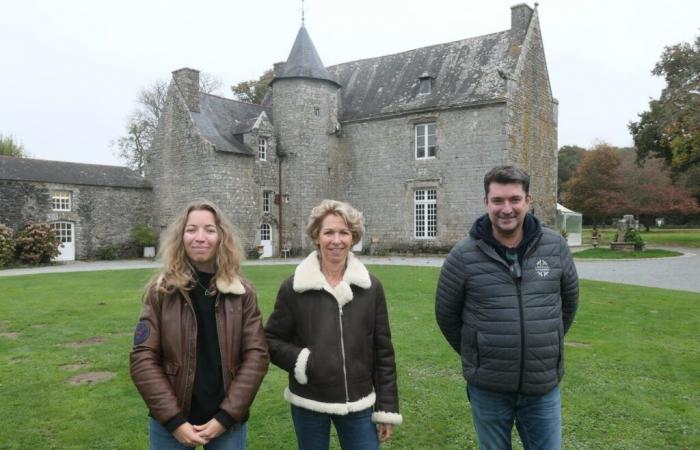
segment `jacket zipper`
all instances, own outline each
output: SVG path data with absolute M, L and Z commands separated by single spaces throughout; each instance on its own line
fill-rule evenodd
M 339 311 L 340 333 L 341 353 L 342 359 L 344 379 L 344 383 L 346 398 L 346 402 L 350 402 L 349 395 L 349 391 L 347 378 L 346 361 L 345 349 L 344 345 L 343 324 L 343 310 L 341 306 L 339 306 Z
M 221 342 L 220 342 L 222 335 L 220 327 L 220 323 L 218 311 L 219 305 L 220 295 L 218 292 L 217 295 L 214 306 L 215 312 L 215 321 L 217 329 L 217 337 L 219 341 L 218 344 L 220 354 L 221 362 L 221 368 L 222 380 L 224 387 L 226 384 L 226 376 L 224 366 L 225 368 L 224 359 L 224 355 L 222 349 Z
M 185 381 L 185 399 L 190 398 L 191 400 L 191 392 L 189 392 L 193 387 L 193 382 L 189 382 L 190 375 L 190 371 L 192 356 L 191 342 L 192 340 L 190 335 L 187 344 L 188 348 L 187 353 L 187 362 L 186 366 L 187 372 L 186 376 L 184 377 Z M 196 314 L 194 308 L 188 295 L 184 294 L 185 299 L 187 304 L 191 311 L 189 321 L 192 321 Z M 195 334 L 195 348 L 196 346 L 197 324 L 195 319 L 194 321 Z M 189 413 L 189 408 L 189 404 L 187 413 Z
M 524 372 L 525 350 L 525 335 L 524 316 L 522 299 L 521 280 L 517 278 L 516 283 L 519 310 L 520 326 L 521 349 L 520 360 L 520 368 L 518 386 L 518 392 L 520 392 L 522 388 L 523 378 Z

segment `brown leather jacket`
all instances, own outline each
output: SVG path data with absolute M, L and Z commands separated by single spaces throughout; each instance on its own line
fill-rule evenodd
M 176 291 L 172 294 L 157 293 L 156 282 L 149 287 L 134 337 L 134 344 L 130 356 L 130 371 L 132 379 L 148 408 L 151 416 L 163 425 L 178 415 L 187 418 L 191 404 L 196 364 L 196 353 L 197 327 L 195 313 L 187 292 Z M 215 305 L 215 314 L 222 360 L 222 373 L 226 396 L 219 407 L 238 422 L 247 420 L 248 412 L 268 367 L 269 355 L 254 289 L 249 283 L 236 279 L 232 284 L 216 283 L 219 291 Z

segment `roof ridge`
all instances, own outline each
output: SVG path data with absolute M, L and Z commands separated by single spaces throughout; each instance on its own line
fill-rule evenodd
M 348 64 L 359 62 L 366 61 L 400 55 L 413 52 L 420 50 L 452 44 L 459 42 L 474 40 L 488 36 L 506 33 L 510 32 L 510 30 L 504 30 L 502 31 L 494 32 L 472 37 L 454 40 L 430 45 L 397 52 L 380 55 L 373 57 L 363 58 L 336 64 L 325 67 L 328 69 Z

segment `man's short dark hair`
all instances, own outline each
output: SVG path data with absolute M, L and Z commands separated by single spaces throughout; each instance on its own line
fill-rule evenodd
M 524 170 L 512 165 L 507 165 L 503 166 L 497 166 L 490 170 L 484 177 L 484 188 L 485 196 L 488 196 L 490 184 L 493 182 L 501 184 L 521 184 L 525 193 L 529 194 L 530 177 Z

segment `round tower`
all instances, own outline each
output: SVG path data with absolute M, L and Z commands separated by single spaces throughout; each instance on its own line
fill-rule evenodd
M 338 113 L 339 85 L 331 76 L 324 66 L 304 26 L 302 25 L 286 62 L 275 64 L 272 85 L 272 107 L 277 146 L 281 159 L 281 201 L 285 202 L 283 209 L 282 239 L 289 243 L 294 250 L 302 250 L 305 254 L 313 248 L 313 243 L 309 242 L 305 234 L 306 221 L 312 208 L 325 198 L 338 198 L 336 184 L 337 134 L 339 130 Z

